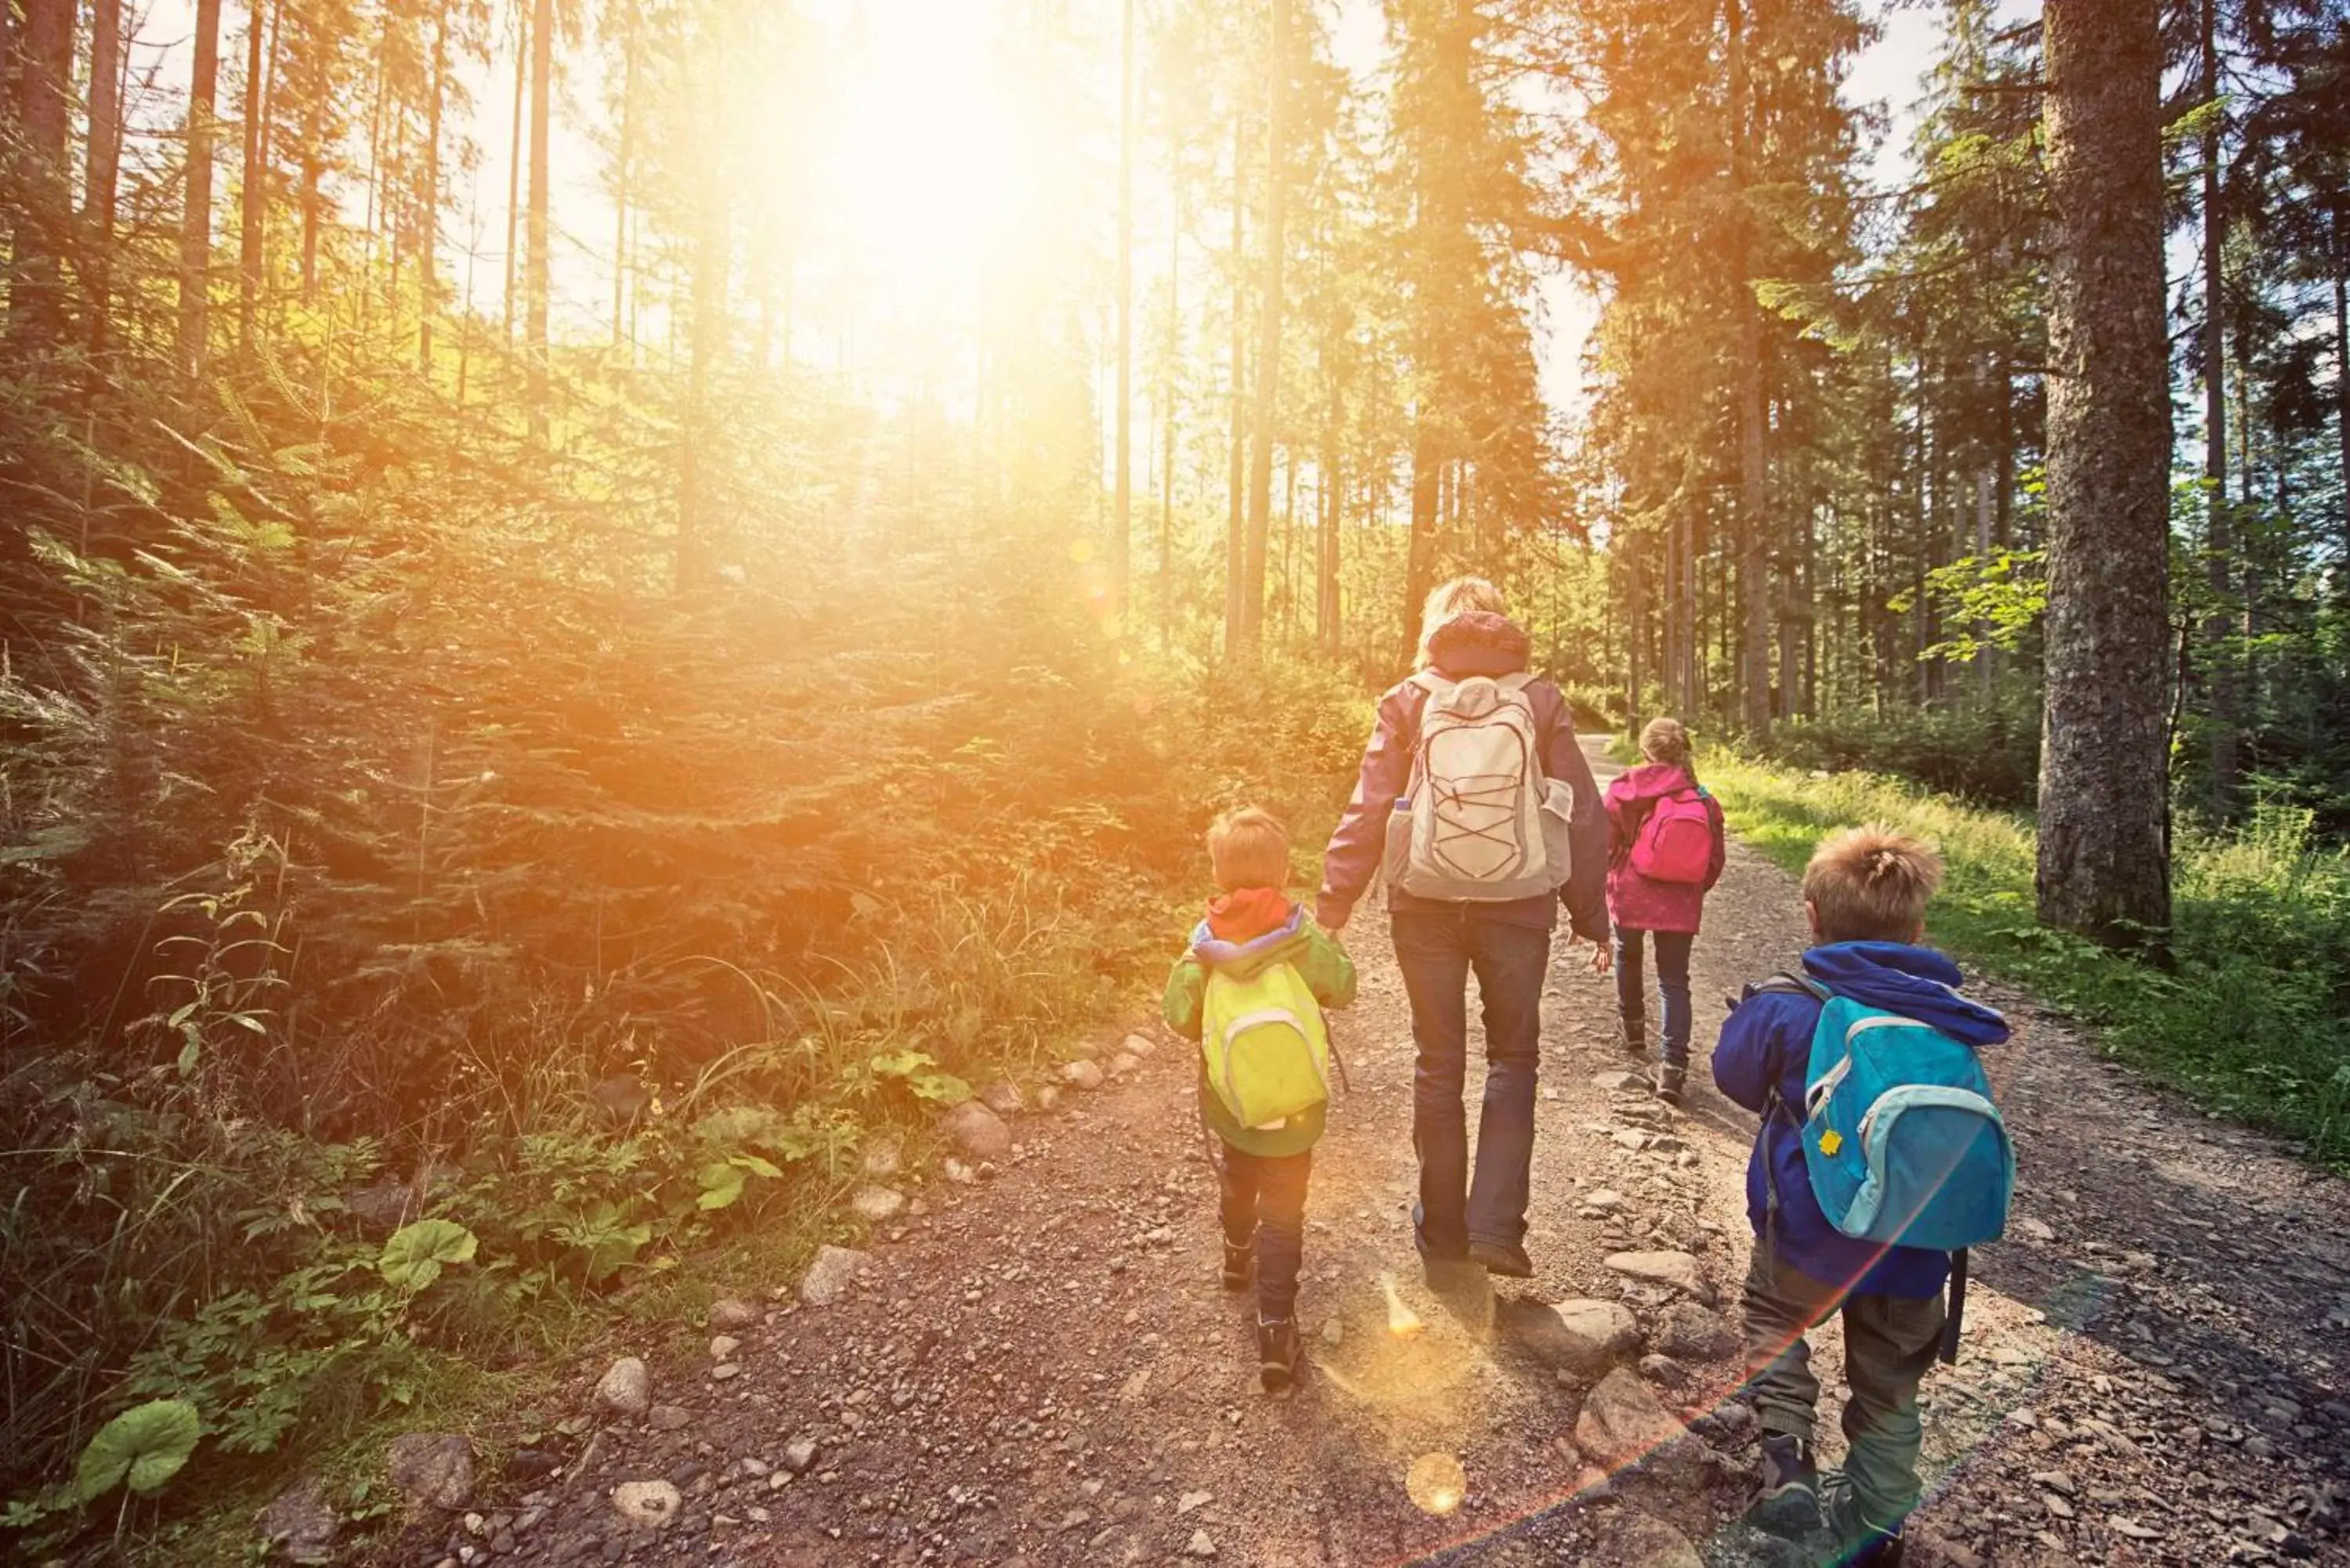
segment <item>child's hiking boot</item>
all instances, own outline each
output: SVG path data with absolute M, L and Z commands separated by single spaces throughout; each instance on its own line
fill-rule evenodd
M 1835 1542 L 1834 1553 L 1828 1561 L 1835 1568 L 1900 1568 L 1906 1552 L 1905 1520 L 1881 1524 L 1866 1518 L 1856 1495 L 1841 1473 L 1829 1477 L 1823 1490 L 1826 1497 L 1823 1512 L 1827 1530 Z
M 1223 1290 L 1235 1293 L 1247 1290 L 1253 1281 L 1254 1241 L 1236 1245 L 1227 1239 L 1223 1243 L 1221 1283 Z
M 1289 1387 L 1294 1382 L 1302 1354 L 1302 1345 L 1293 1319 L 1259 1321 L 1257 1334 L 1261 1385 L 1266 1392 L 1274 1392 Z
M 1471 1262 L 1484 1269 L 1488 1274 L 1514 1279 L 1531 1279 L 1534 1272 L 1531 1258 L 1522 1245 L 1485 1240 L 1472 1240 L 1469 1244 L 1469 1257 Z
M 1676 1108 L 1681 1106 L 1686 1085 L 1686 1067 L 1680 1064 L 1666 1064 L 1659 1068 L 1654 1075 L 1653 1091 L 1658 1099 Z
M 1818 1473 L 1812 1446 L 1807 1440 L 1792 1435 L 1765 1432 L 1761 1438 L 1762 1458 L 1760 1487 L 1746 1517 L 1758 1528 L 1781 1537 L 1794 1538 L 1818 1528 L 1822 1519 Z

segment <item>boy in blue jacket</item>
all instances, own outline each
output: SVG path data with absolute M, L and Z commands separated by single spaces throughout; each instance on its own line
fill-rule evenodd
M 1942 1338 L 1949 1253 L 1855 1240 L 1834 1229 L 1814 1194 L 1800 1137 L 1809 1049 L 1823 1002 L 1800 988 L 1750 986 L 1724 1025 L 1712 1062 L 1716 1084 L 1728 1097 L 1763 1117 L 1747 1174 L 1748 1211 L 1758 1240 L 1743 1297 L 1748 1390 L 1762 1428 L 1762 1480 L 1752 1519 L 1765 1528 L 1794 1536 L 1825 1525 L 1837 1540 L 1837 1562 L 1859 1568 L 1894 1568 L 1903 1558 L 1903 1523 L 1919 1497 L 1918 1390 Z M 1943 875 L 1939 859 L 1927 845 L 1879 827 L 1849 830 L 1824 841 L 1809 863 L 1801 888 L 1814 943 L 1802 959 L 1806 977 L 1835 994 L 1920 1021 L 1971 1046 L 2004 1041 L 2009 1028 L 2000 1014 L 1957 993 L 1961 972 L 1944 954 L 1921 944 L 1925 910 Z M 1841 1311 L 1849 1397 L 1842 1421 L 1849 1449 L 1845 1469 L 1821 1482 L 1812 1449 L 1819 1385 L 1810 1370 L 1806 1331 Z

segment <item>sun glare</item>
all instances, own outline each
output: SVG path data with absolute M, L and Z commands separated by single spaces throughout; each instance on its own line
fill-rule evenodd
M 935 309 L 965 294 L 974 280 L 980 259 L 1010 234 L 1029 197 L 1030 170 L 1020 116 L 996 67 L 999 0 L 866 0 L 842 20 L 846 71 L 831 88 L 839 114 L 829 130 L 825 171 L 828 206 L 840 216 L 842 252 L 875 300 Z

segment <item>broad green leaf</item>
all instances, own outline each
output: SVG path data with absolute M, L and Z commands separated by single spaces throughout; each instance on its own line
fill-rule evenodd
M 95 1435 L 78 1461 L 73 1491 L 79 1501 L 88 1502 L 126 1481 L 131 1492 L 144 1494 L 158 1490 L 184 1466 L 199 1441 L 203 1428 L 196 1407 L 183 1400 L 158 1399 L 135 1407 L 117 1416 Z
M 770 1161 L 755 1154 L 743 1153 L 731 1158 L 730 1163 L 749 1173 L 770 1179 L 781 1178 L 781 1169 Z
M 713 1162 L 703 1167 L 697 1176 L 702 1190 L 696 1205 L 703 1210 L 714 1210 L 729 1207 L 741 1197 L 746 1182 L 746 1173 L 740 1166 L 730 1160 Z
M 395 1287 L 416 1293 L 428 1287 L 438 1278 L 444 1265 L 468 1262 L 474 1257 L 478 1244 L 476 1236 L 463 1226 L 451 1220 L 433 1219 L 416 1221 L 399 1230 L 387 1241 L 376 1265 L 382 1278 Z

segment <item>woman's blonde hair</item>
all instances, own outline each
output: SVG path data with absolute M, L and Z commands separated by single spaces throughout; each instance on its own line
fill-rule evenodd
M 1415 663 L 1416 669 L 1428 670 L 1434 662 L 1430 645 L 1435 632 L 1452 618 L 1475 610 L 1505 615 L 1506 606 L 1501 590 L 1485 578 L 1461 576 L 1440 585 L 1431 591 L 1425 601 Z
M 1222 892 L 1251 888 L 1285 888 L 1288 881 L 1291 838 L 1287 827 L 1280 819 L 1259 808 L 1247 807 L 1221 815 L 1208 831 L 1207 841 L 1215 882 Z
M 1691 746 L 1690 732 L 1680 722 L 1671 717 L 1659 717 L 1649 721 L 1639 735 L 1639 750 L 1648 762 L 1687 769 L 1690 764 Z

